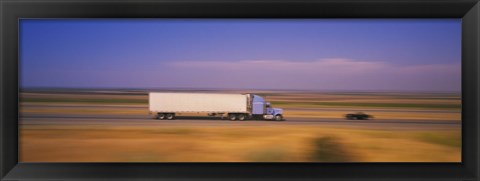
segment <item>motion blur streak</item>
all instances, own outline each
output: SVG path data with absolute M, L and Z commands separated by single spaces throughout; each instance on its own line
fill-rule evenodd
M 260 91 L 255 94 L 264 95 L 274 105 L 284 108 L 287 121 L 267 121 L 263 120 L 229 121 L 218 118 L 180 116 L 175 120 L 154 120 L 148 113 L 148 100 L 147 91 L 63 90 L 26 90 L 21 93 L 20 128 L 20 161 L 25 162 L 249 162 L 415 162 L 461 162 L 461 146 L 460 95 L 453 93 L 444 93 L 346 92 L 341 93 L 317 92 Z M 375 116 L 374 120 L 344 120 L 344 113 L 362 111 Z

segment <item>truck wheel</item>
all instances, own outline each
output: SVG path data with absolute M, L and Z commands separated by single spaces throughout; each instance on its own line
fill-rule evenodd
M 166 117 L 169 121 L 170 120 L 174 119 L 174 114 L 173 114 L 170 113 L 166 115 Z
M 283 119 L 281 115 L 276 115 L 275 118 L 276 121 L 281 121 Z
M 236 115 L 234 114 L 229 114 L 229 119 L 232 121 L 236 120 Z
M 242 120 L 241 121 L 245 120 L 246 116 L 245 118 L 245 114 L 238 114 L 238 117 L 237 115 L 238 120 Z
M 161 113 L 157 115 L 157 119 L 163 120 L 164 118 L 165 120 L 165 114 Z

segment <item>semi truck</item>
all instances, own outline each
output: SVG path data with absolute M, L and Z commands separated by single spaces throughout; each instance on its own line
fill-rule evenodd
M 149 92 L 149 112 L 157 119 L 166 119 L 170 120 L 175 119 L 176 116 L 183 113 L 197 113 L 193 115 L 205 114 L 209 116 L 215 116 L 223 118 L 227 118 L 232 121 L 237 120 L 256 119 L 275 120 L 279 121 L 284 120 L 283 113 L 283 109 L 277 108 L 273 108 L 270 103 L 266 101 L 263 97 L 253 94 L 208 93 L 183 93 L 161 92 Z

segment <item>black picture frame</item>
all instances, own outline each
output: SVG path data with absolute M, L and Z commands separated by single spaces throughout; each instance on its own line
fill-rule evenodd
M 243 0 L 138 0 L 37 0 L 0 0 L 1 37 L 0 86 L 0 179 L 5 180 L 456 180 L 479 180 L 479 111 L 480 29 L 480 4 L 478 0 L 297 0 Z M 20 18 L 462 18 L 462 163 L 18 163 L 18 48 L 18 23 Z

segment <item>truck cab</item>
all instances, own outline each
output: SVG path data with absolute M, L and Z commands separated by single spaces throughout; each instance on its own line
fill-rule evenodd
M 262 97 L 257 95 L 253 95 L 253 99 L 252 104 L 253 104 L 252 109 L 252 114 L 254 118 L 258 118 L 272 120 L 280 121 L 284 119 L 283 114 L 283 109 L 279 108 L 273 108 L 270 102 L 268 102 Z

